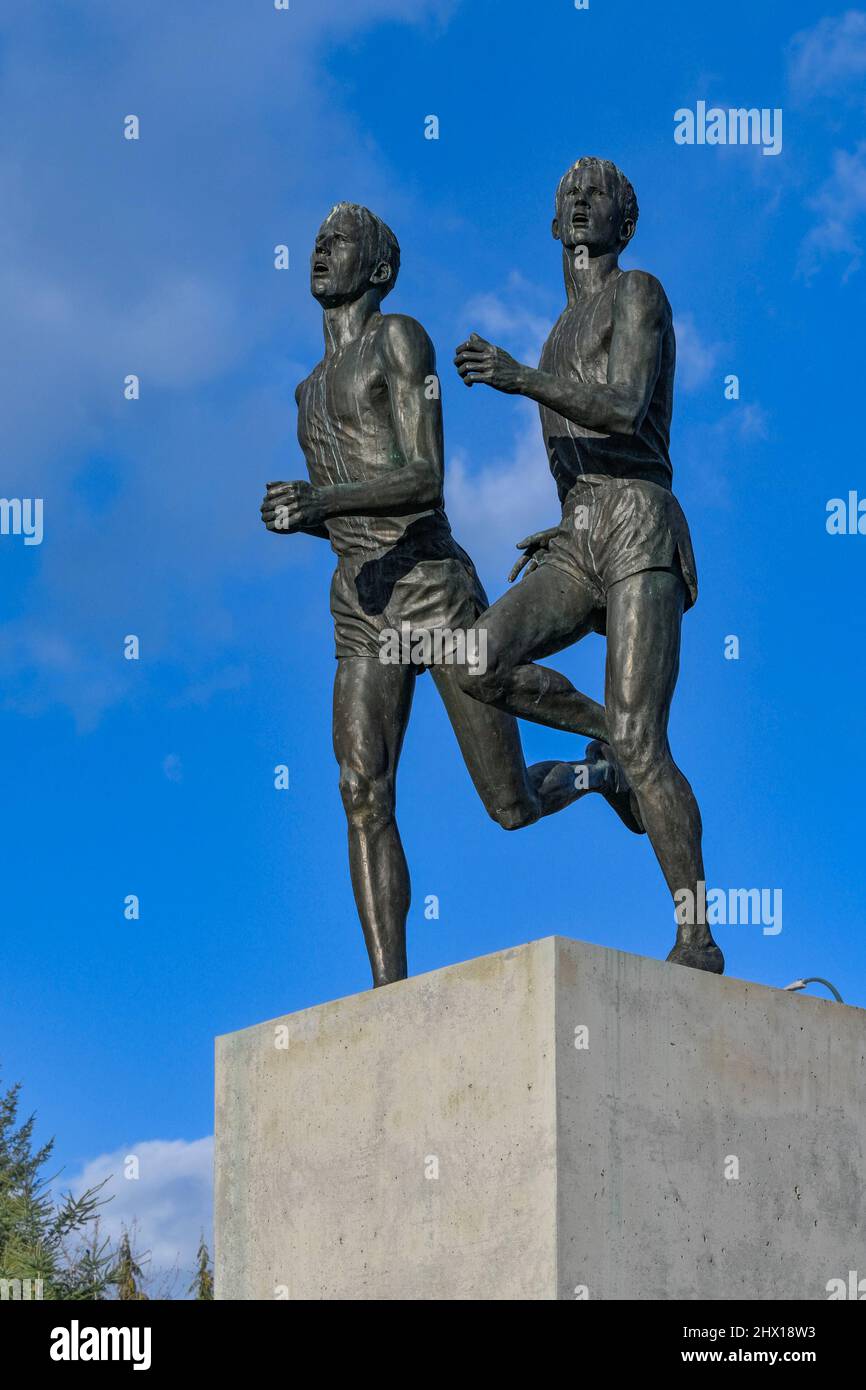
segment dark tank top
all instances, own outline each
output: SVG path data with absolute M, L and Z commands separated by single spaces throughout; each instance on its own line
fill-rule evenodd
M 403 459 L 395 449 L 392 428 L 386 411 L 365 408 L 362 391 L 354 384 L 363 379 L 363 360 L 351 363 L 352 376 L 342 380 L 338 363 L 327 374 L 321 362 L 298 388 L 298 439 L 307 460 L 310 479 L 314 486 L 331 486 L 345 483 L 374 481 L 403 466 Z M 340 556 L 380 553 L 396 544 L 407 534 L 432 538 L 450 535 L 450 528 L 442 508 L 434 508 L 397 516 L 339 516 L 327 519 L 326 525 L 333 550 Z M 360 345 L 361 360 L 367 345 Z
M 648 409 L 636 435 L 601 434 L 575 424 L 542 404 L 539 409 L 551 469 L 562 502 L 578 478 L 588 474 L 649 481 L 671 489 L 672 475 L 669 448 L 675 362 L 675 338 L 669 312 L 667 328 L 663 336 L 658 377 Z M 590 386 L 607 384 L 608 358 L 612 335 L 614 303 L 621 272 L 589 304 L 569 306 L 554 327 L 544 347 L 539 364 L 540 369 L 561 378 L 571 378 Z

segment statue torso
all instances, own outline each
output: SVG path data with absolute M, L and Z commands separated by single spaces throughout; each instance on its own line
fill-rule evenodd
M 389 393 L 376 342 L 378 324 L 373 326 L 352 342 L 320 362 L 298 388 L 298 439 L 307 461 L 310 480 L 316 487 L 375 480 L 403 464 L 392 421 Z M 411 523 L 432 512 L 421 512 L 398 517 L 362 516 L 335 517 L 326 522 L 333 549 L 340 555 L 384 550 L 399 541 Z
M 669 455 L 669 441 L 675 358 L 674 330 L 670 326 L 664 336 L 658 378 L 646 416 L 636 436 L 602 435 L 571 422 L 543 405 L 539 410 L 550 466 L 562 501 L 580 476 L 588 474 L 652 481 L 670 489 L 672 473 Z M 608 382 L 608 360 L 613 335 L 616 289 L 623 272 L 619 271 L 594 297 L 568 305 L 550 333 L 542 352 L 539 368 L 558 377 L 575 379 L 590 386 Z

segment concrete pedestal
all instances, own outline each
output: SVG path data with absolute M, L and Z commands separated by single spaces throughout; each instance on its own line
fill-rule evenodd
M 866 1271 L 866 1012 L 560 938 L 549 938 L 274 1020 L 216 1040 L 216 1294 L 221 1299 L 677 1299 L 827 1299 L 827 1281 Z

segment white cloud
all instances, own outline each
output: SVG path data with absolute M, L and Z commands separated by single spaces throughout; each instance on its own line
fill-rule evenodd
M 703 505 L 727 509 L 732 505 L 732 477 L 737 475 L 744 450 L 761 443 L 770 437 L 770 416 L 758 402 L 730 402 L 721 416 L 711 423 L 700 422 L 685 426 L 674 442 L 674 489 L 678 492 L 678 480 L 683 479 L 689 496 L 700 500 Z
M 866 11 L 850 10 L 840 17 L 824 17 L 813 27 L 795 34 L 789 46 L 789 78 L 792 93 L 797 100 L 807 101 L 820 94 L 827 93 L 837 96 L 847 87 L 860 83 L 866 73 Z M 857 95 L 862 99 L 862 86 L 858 86 Z
M 841 130 L 840 105 L 866 104 L 866 10 L 850 10 L 840 16 L 822 18 L 816 25 L 793 36 L 788 51 L 790 89 L 795 100 L 805 103 L 822 96 L 833 99 L 833 130 Z M 846 280 L 859 269 L 862 253 L 859 227 L 866 211 L 866 142 L 862 141 L 850 149 L 836 148 L 831 155 L 831 172 L 807 204 L 819 217 L 801 244 L 797 272 L 807 283 L 833 257 L 847 258 L 842 277 Z
M 861 262 L 862 250 L 858 225 L 866 213 L 866 140 L 852 151 L 836 150 L 833 156 L 832 173 L 809 204 L 818 213 L 820 219 L 804 240 L 801 249 L 798 268 L 801 275 L 809 281 L 829 257 L 840 255 L 849 258 L 843 278 L 847 278 L 858 270 Z
M 741 439 L 745 442 L 769 439 L 770 430 L 768 414 L 759 403 L 744 403 L 735 414 L 735 427 Z
M 674 322 L 677 345 L 677 383 L 687 390 L 695 390 L 704 385 L 711 375 L 717 363 L 721 349 L 719 344 L 709 342 L 701 334 L 696 325 L 692 314 L 688 313 L 677 317 Z
M 448 461 L 446 469 L 446 506 L 455 535 L 472 556 L 491 600 L 506 587 L 507 575 L 518 556 L 517 540 L 559 522 L 561 510 L 546 454 L 537 407 L 523 399 L 515 404 L 516 429 L 513 444 L 504 457 L 478 461 L 459 448 Z M 458 331 L 467 337 L 472 330 L 505 348 L 524 363 L 535 365 L 558 312 L 548 293 L 513 270 L 502 288 L 473 296 L 461 310 Z M 474 387 L 479 392 L 489 388 Z
M 537 363 L 544 343 L 556 318 L 556 313 L 548 303 L 545 293 L 514 270 L 510 275 L 503 290 L 474 296 L 466 304 L 461 314 L 461 324 L 466 325 L 465 334 L 474 331 L 512 352 L 520 360 L 532 365 Z
M 458 450 L 449 461 L 446 471 L 446 501 L 448 513 L 456 538 L 470 552 L 491 598 L 504 587 L 507 574 L 519 554 L 515 548 L 517 541 L 531 533 L 559 523 L 561 512 L 555 485 L 551 475 L 536 407 L 527 403 L 520 406 L 521 420 L 511 452 L 504 457 L 471 469 L 465 453 Z
M 291 389 L 303 373 L 284 360 L 319 346 L 304 273 L 274 271 L 273 245 L 286 241 L 295 267 L 302 267 L 311 233 L 335 192 L 379 206 L 390 221 L 409 203 L 390 183 L 386 159 L 342 102 L 323 59 L 334 44 L 380 21 L 427 25 L 447 20 L 453 0 L 418 7 L 414 0 L 319 0 L 284 13 L 227 0 L 191 0 L 187 5 L 103 6 L 68 0 L 80 38 L 74 63 L 62 52 L 48 16 L 27 13 L 0 19 L 4 50 L 0 121 L 7 137 L 0 152 L 0 313 L 9 350 L 0 379 L 6 495 L 43 496 L 48 528 L 43 545 L 24 559 L 18 617 L 0 629 L 0 707 L 33 716 L 59 705 L 73 710 L 79 729 L 92 728 L 111 705 L 145 697 L 157 671 L 170 671 L 180 700 L 203 701 L 237 685 L 238 677 L 215 677 L 235 636 L 230 599 L 236 584 L 305 564 L 305 548 L 269 545 L 256 514 L 263 486 L 294 452 Z M 135 680 L 118 647 L 124 633 L 140 633 L 149 653 Z M 122 139 L 123 114 L 141 115 L 141 141 Z M 124 401 L 123 380 L 129 372 L 141 376 L 141 400 Z
M 212 1257 L 212 1205 L 213 1138 L 207 1137 L 193 1141 L 145 1141 L 96 1157 L 85 1164 L 69 1185 L 76 1195 L 109 1179 L 101 1195 L 112 1199 L 100 1210 L 100 1230 L 116 1244 L 125 1228 L 134 1234 L 133 1245 L 137 1252 L 151 1257 L 143 1272 L 157 1284 L 176 1269 L 180 1271 L 173 1296 L 182 1296 L 189 1284 L 202 1231 Z M 139 1178 L 125 1178 L 131 1157 L 137 1160 Z
M 31 717 L 41 716 L 55 703 L 70 703 L 79 733 L 92 729 L 106 710 L 125 697 L 130 688 L 129 664 L 118 655 L 114 661 L 104 660 L 97 666 L 93 664 L 87 645 L 73 636 L 74 629 L 59 621 L 37 621 L 19 619 L 0 627 L 0 670 L 3 687 L 0 697 L 0 709 Z

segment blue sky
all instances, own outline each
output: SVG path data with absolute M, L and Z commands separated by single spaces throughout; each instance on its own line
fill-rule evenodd
M 329 724 L 334 649 L 326 593 L 334 558 L 324 542 L 266 535 L 257 516 L 264 481 L 302 476 L 292 389 L 321 355 L 321 320 L 307 289 L 307 254 L 320 219 L 339 198 L 369 203 L 399 234 L 404 268 L 388 308 L 419 317 L 434 338 L 444 387 L 448 514 L 492 594 L 501 592 L 517 538 L 558 518 L 535 415 L 524 401 L 462 387 L 450 362 L 454 346 L 474 328 L 528 359 L 562 305 L 559 253 L 549 234 L 554 184 L 582 153 L 612 157 L 633 180 L 642 208 L 627 262 L 661 278 L 677 317 L 680 358 L 672 451 L 676 489 L 693 529 L 702 595 L 687 619 L 671 743 L 701 802 L 709 885 L 783 890 L 783 931 L 720 927 L 729 973 L 779 987 L 806 973 L 829 976 L 850 1003 L 866 1004 L 862 698 L 866 537 L 827 535 L 827 500 L 866 490 L 859 417 L 866 197 L 866 10 L 666 0 L 519 3 L 293 0 L 288 14 L 264 0 L 153 0 L 147 7 L 61 0 L 51 7 L 7 7 L 0 19 L 0 291 L 6 348 L 0 379 L 4 496 L 44 498 L 44 543 L 0 536 L 0 734 L 4 751 L 2 1067 L 20 1080 L 69 1177 L 118 1169 L 118 1155 L 143 1154 L 141 1181 L 116 1184 L 115 1220 L 134 1218 L 162 1263 L 187 1251 L 206 1215 L 214 1035 L 368 987 L 368 967 L 351 895 Z M 408 945 L 414 973 L 556 932 L 658 957 L 673 941 L 670 903 L 647 842 L 628 836 L 598 798 L 513 836 L 488 821 L 469 783 L 430 680 L 420 681 L 398 786 L 400 823 L 414 881 Z M 783 108 L 783 151 L 674 144 L 674 111 L 697 104 Z M 603 643 L 595 637 L 555 661 L 591 694 L 601 692 Z M 524 725 L 528 759 L 578 755 L 580 741 Z M 124 400 L 123 377 L 140 374 L 141 400 Z M 141 140 L 123 140 L 123 118 L 139 115 Z M 290 246 L 291 269 L 273 269 L 275 244 Z M 128 633 L 141 638 L 141 660 L 122 659 Z M 291 789 L 274 790 L 275 764 L 289 765 Z M 140 896 L 140 921 L 124 920 L 124 898 Z M 425 895 L 440 897 L 440 919 L 424 919 Z M 723 397 L 728 374 L 740 377 L 740 400 Z M 423 138 L 428 114 L 440 118 L 439 141 Z M 740 660 L 724 659 L 729 634 L 740 638 Z

